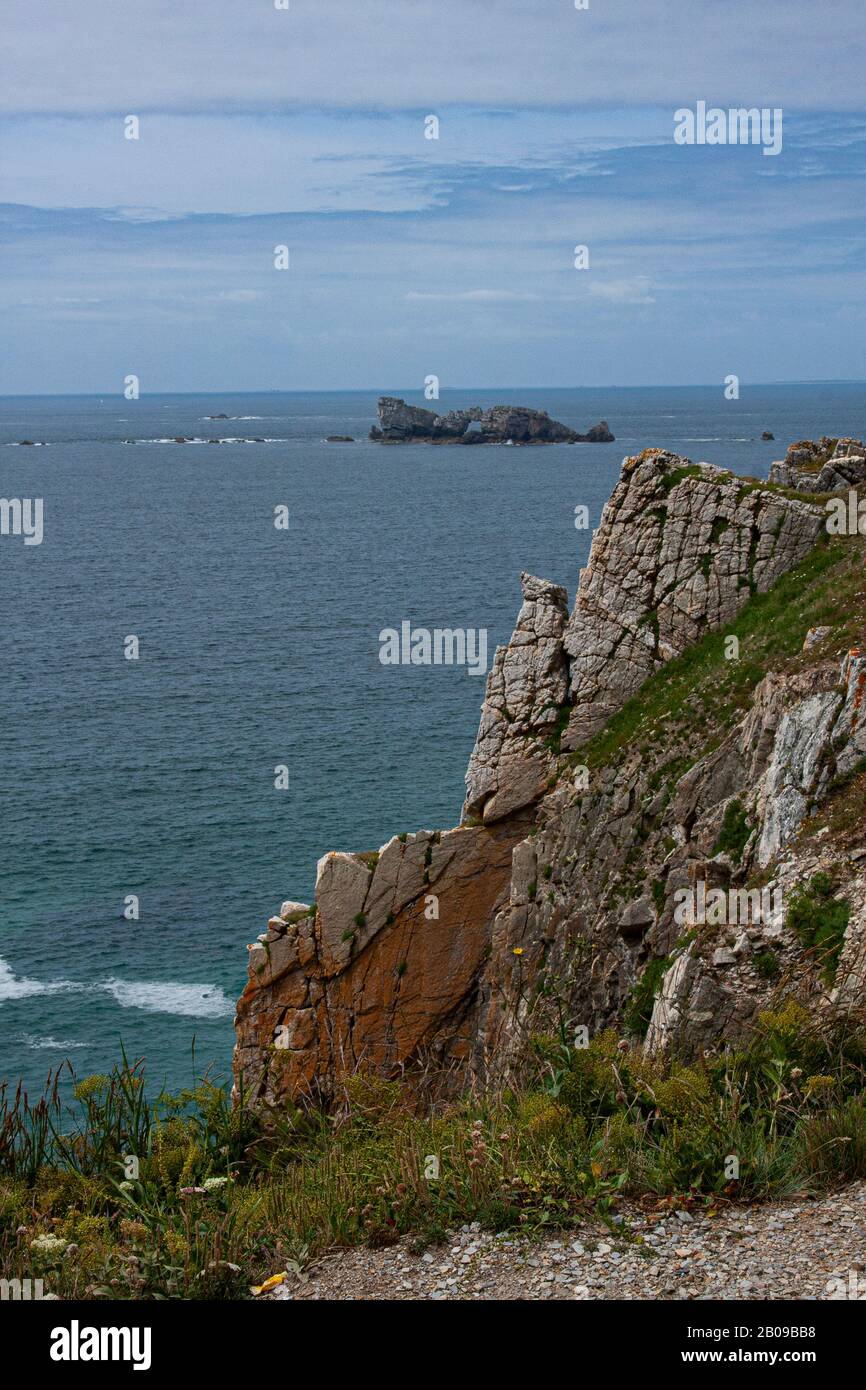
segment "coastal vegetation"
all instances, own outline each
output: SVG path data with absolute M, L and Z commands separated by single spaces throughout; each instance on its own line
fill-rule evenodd
M 358 1074 L 346 1079 L 339 1107 L 328 1115 L 300 1107 L 256 1112 L 206 1077 L 179 1094 L 149 1097 L 142 1064 L 123 1058 L 110 1074 L 76 1080 L 65 1067 L 37 1099 L 0 1091 L 0 1275 L 7 1279 L 42 1278 L 45 1291 L 61 1298 L 245 1298 L 272 1276 L 297 1271 L 324 1250 L 355 1245 L 380 1246 L 408 1237 L 416 1249 L 437 1243 L 460 1224 L 476 1221 L 489 1230 L 576 1231 L 588 1217 L 627 1223 L 618 1210 L 626 1198 L 708 1211 L 799 1193 L 814 1193 L 866 1176 L 866 1025 L 819 1023 L 791 999 L 762 1014 L 748 1048 L 710 1054 L 688 1064 L 672 1056 L 652 1057 L 608 1031 L 575 1048 L 567 1030 L 534 1038 L 523 1077 L 485 1098 L 467 1094 L 426 1113 L 399 1081 Z

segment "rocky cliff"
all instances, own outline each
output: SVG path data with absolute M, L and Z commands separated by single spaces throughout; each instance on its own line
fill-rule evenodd
M 596 533 L 570 615 L 563 588 L 524 574 L 523 602 L 510 644 L 496 652 L 468 774 L 463 824 L 455 830 L 398 837 L 373 854 L 329 854 L 320 862 L 314 907 L 288 902 L 250 952 L 250 979 L 238 1008 L 235 1071 L 248 1094 L 271 1103 L 308 1096 L 329 1104 L 347 1073 L 360 1068 L 406 1077 L 432 1095 L 503 1077 L 519 1065 L 531 1035 L 544 1029 L 617 1026 L 645 1038 L 647 1047 L 696 1051 L 739 1037 L 774 991 L 794 991 L 813 1008 L 854 1007 L 866 982 L 866 817 L 862 813 L 866 760 L 866 723 L 861 713 L 866 669 L 858 644 L 866 601 L 862 538 L 828 538 L 823 507 L 798 494 L 658 451 L 628 459 Z
M 769 481 L 774 484 L 804 492 L 821 494 L 830 493 L 861 484 L 866 480 L 866 448 L 861 441 L 850 437 L 838 439 L 823 437 L 818 441 L 800 441 L 788 447 L 785 460 L 773 463 Z
M 520 445 L 550 443 L 613 442 L 615 438 L 604 420 L 584 434 L 578 433 L 550 417 L 547 412 L 526 407 L 495 406 L 486 410 L 476 407 L 440 415 L 430 410 L 408 405 L 401 398 L 381 397 L 378 402 L 378 424 L 371 428 L 369 438 L 381 443 L 404 443 L 423 442 L 443 444 L 507 444 Z

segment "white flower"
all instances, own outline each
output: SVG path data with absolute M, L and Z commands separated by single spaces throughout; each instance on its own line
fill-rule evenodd
M 218 1190 L 227 1184 L 229 1178 L 225 1177 L 214 1176 L 206 1179 L 203 1184 L 205 1191 L 210 1192 Z
M 130 1192 L 134 1190 L 134 1183 L 129 1180 L 125 1180 L 118 1183 L 119 1190 L 123 1192 Z
M 35 1253 L 47 1256 L 58 1256 L 66 1250 L 67 1242 L 61 1238 L 47 1234 L 32 1239 L 29 1246 Z

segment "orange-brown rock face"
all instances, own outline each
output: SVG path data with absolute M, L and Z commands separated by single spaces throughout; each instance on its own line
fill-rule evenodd
M 512 847 L 527 833 L 528 821 L 514 819 L 491 828 L 465 827 L 440 834 L 425 832 L 391 840 L 377 856 L 330 853 L 319 862 L 315 915 L 301 904 L 287 903 L 280 918 L 272 919 L 265 939 L 250 949 L 249 981 L 237 1009 L 236 1083 L 253 1099 L 270 1103 L 306 1097 L 326 1104 L 338 1089 L 341 1078 L 359 1070 L 389 1075 L 422 1070 L 436 1093 L 447 1091 L 450 1077 L 465 1082 L 465 1066 L 473 1045 L 479 976 L 489 951 L 491 923 L 510 881 Z

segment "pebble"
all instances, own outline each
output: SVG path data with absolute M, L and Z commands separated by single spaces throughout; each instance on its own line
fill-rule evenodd
M 866 1181 L 829 1196 L 747 1208 L 718 1205 L 712 1218 L 701 1209 L 671 1211 L 666 1203 L 649 1212 L 631 1202 L 619 1202 L 617 1217 L 605 1224 L 588 1217 L 573 1234 L 539 1235 L 484 1232 L 476 1221 L 451 1234 L 446 1245 L 414 1255 L 410 1241 L 383 1249 L 345 1248 L 322 1255 L 266 1296 L 272 1300 L 504 1300 L 739 1299 L 866 1300 Z

